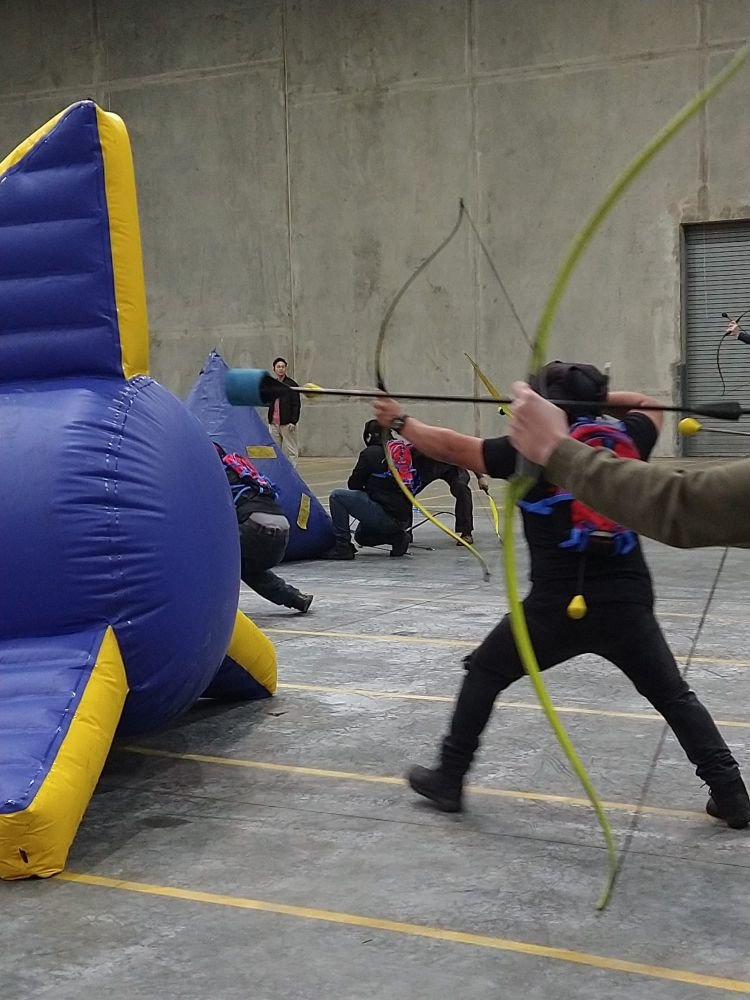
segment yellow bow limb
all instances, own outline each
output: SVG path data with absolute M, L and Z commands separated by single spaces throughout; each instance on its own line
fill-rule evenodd
M 500 516 L 498 508 L 492 496 L 488 493 L 487 497 L 489 504 L 493 522 L 494 530 L 499 540 L 500 538 Z
M 499 391 L 473 358 L 465 352 L 465 356 L 471 365 L 475 373 L 487 390 L 490 395 L 498 401 L 498 411 L 506 416 L 510 416 L 510 410 L 503 404 L 499 402 L 501 395 Z

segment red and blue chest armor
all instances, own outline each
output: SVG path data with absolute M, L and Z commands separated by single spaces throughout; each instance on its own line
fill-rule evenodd
M 519 506 L 528 513 L 549 516 L 559 504 L 569 504 L 571 529 L 567 538 L 560 543 L 560 547 L 580 552 L 597 552 L 601 554 L 626 555 L 636 547 L 637 537 L 632 531 L 588 507 L 568 492 L 552 486 L 552 491 L 546 496 L 534 502 L 520 501 Z M 569 436 L 594 448 L 605 447 L 621 458 L 640 460 L 641 455 L 622 422 L 582 419 L 571 425 Z

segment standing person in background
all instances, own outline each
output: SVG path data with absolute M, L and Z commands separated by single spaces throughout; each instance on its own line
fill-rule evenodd
M 290 392 L 283 394 L 272 402 L 268 411 L 268 425 L 271 436 L 277 446 L 287 458 L 293 467 L 296 467 L 299 453 L 297 438 L 297 426 L 300 415 L 300 394 Z M 276 357 L 273 362 L 273 374 L 283 384 L 290 387 L 298 387 L 297 383 L 287 375 L 287 361 L 282 357 Z

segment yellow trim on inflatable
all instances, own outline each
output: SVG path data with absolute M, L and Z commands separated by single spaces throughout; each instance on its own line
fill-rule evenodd
M 129 137 L 124 123 L 119 116 L 96 107 L 99 138 L 103 159 L 115 293 L 120 339 L 123 374 L 127 379 L 149 372 L 149 343 L 145 285 L 134 170 Z
M 0 177 L 19 162 L 43 139 L 48 135 L 70 108 L 68 108 L 58 114 L 38 129 L 11 152 L 0 163 Z
M 311 507 L 311 497 L 307 494 L 301 493 L 300 504 L 297 519 L 297 526 L 302 530 L 307 530 Z
M 269 638 L 242 612 L 238 610 L 232 635 L 226 655 L 248 673 L 271 694 L 275 694 L 277 687 L 277 662 L 275 648 Z
M 44 780 L 30 805 L 20 812 L 0 816 L 0 879 L 18 879 L 32 876 L 48 877 L 59 873 L 64 867 L 71 844 L 98 781 L 113 739 L 128 691 L 124 666 L 117 641 L 112 629 L 108 626 L 99 648 L 96 661 L 66 735 Z
M 249 458 L 268 459 L 276 459 L 276 452 L 273 446 L 261 445 L 255 446 L 247 446 L 246 451 Z

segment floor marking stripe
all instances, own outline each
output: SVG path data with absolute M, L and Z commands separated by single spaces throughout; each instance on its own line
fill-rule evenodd
M 291 765 L 237 758 L 191 753 L 181 753 L 134 745 L 120 746 L 122 751 L 146 756 L 218 765 L 312 777 L 404 786 L 404 779 L 400 777 Z M 475 794 L 534 802 L 550 803 L 592 809 L 591 803 L 587 798 L 546 793 L 468 785 L 467 790 Z M 698 818 L 705 819 L 705 813 L 699 811 L 674 809 L 616 801 L 602 801 L 604 808 L 614 811 L 632 813 L 639 809 L 643 814 L 692 819 Z
M 525 955 L 612 971 L 750 995 L 750 982 L 709 975 L 563 948 L 474 933 L 464 932 L 418 924 L 328 910 L 167 886 L 72 872 L 64 872 L 57 877 L 58 881 L 186 901 L 299 918 L 352 927 L 357 927 Z
M 267 627 L 262 630 L 269 634 L 281 634 L 353 640 L 381 643 L 431 645 L 475 649 L 481 640 L 467 640 L 413 635 L 405 636 L 392 634 L 382 635 L 378 634 L 275 627 Z M 691 663 L 704 663 L 716 665 L 750 667 L 750 661 L 745 660 L 697 656 L 693 656 Z M 685 662 L 687 654 L 674 654 L 677 661 Z
M 368 697 L 378 699 L 450 703 L 455 702 L 455 696 L 379 690 L 287 682 L 278 682 L 278 689 L 325 693 Z M 663 717 L 654 712 L 618 711 L 605 709 L 556 705 L 556 711 L 561 714 L 596 716 L 664 723 Z M 531 703 L 503 700 L 500 704 L 500 709 L 508 708 L 538 712 L 544 711 L 538 703 Z M 717 726 L 750 729 L 750 722 L 716 719 Z

